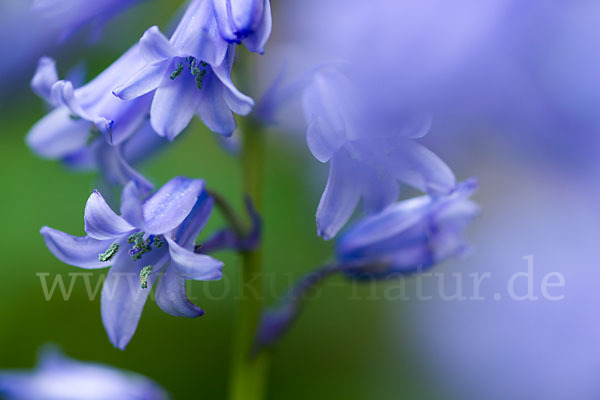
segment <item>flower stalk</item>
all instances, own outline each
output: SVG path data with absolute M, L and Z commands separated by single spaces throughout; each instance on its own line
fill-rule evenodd
M 263 352 L 256 354 L 252 353 L 256 331 L 259 323 L 264 300 L 264 295 L 262 261 L 262 247 L 261 243 L 253 249 L 241 252 L 242 258 L 242 264 L 240 272 L 238 300 L 234 327 L 230 391 L 230 400 L 258 400 L 264 397 L 268 359 L 267 354 Z M 250 120 L 244 126 L 241 162 L 244 192 L 249 196 L 259 214 L 262 209 L 263 168 L 264 152 L 264 134 L 257 123 Z

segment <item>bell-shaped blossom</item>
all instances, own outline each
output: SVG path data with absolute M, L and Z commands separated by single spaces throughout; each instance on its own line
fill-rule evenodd
M 379 123 L 375 110 L 369 110 L 368 105 L 360 102 L 360 95 L 348 79 L 336 70 L 329 69 L 317 72 L 312 82 L 304 92 L 303 105 L 308 126 L 307 133 L 307 144 L 314 156 L 320 161 L 330 163 L 329 177 L 317 211 L 317 226 L 319 235 L 327 239 L 333 238 L 349 219 L 361 198 L 364 210 L 368 213 L 377 213 L 398 199 L 399 191 L 398 180 L 428 193 L 437 195 L 449 193 L 455 185 L 455 177 L 446 164 L 433 153 L 414 140 L 425 135 L 430 127 L 430 118 L 415 118 L 398 122 L 397 127 Z
M 196 113 L 209 129 L 225 136 L 231 135 L 237 126 L 233 114 L 248 115 L 255 102 L 236 88 L 231 79 L 231 72 L 235 55 L 235 45 L 229 44 L 219 35 L 211 0 L 194 0 L 189 6 L 169 41 L 156 27 L 151 27 L 143 35 L 139 43 L 140 51 L 145 64 L 135 76 L 121 81 L 125 83 L 114 90 L 115 95 L 126 100 L 139 98 L 154 93 L 151 109 L 151 123 L 157 133 L 172 140 L 187 126 Z
M 16 370 L 10 370 L 0 371 L 0 395 L 7 400 L 103 400 L 110 399 L 133 400 L 165 400 L 169 398 L 165 390 L 151 380 L 138 374 L 104 365 L 74 360 L 67 357 L 54 348 L 46 348 L 41 355 L 37 367 L 32 371 Z
M 99 192 L 94 191 L 89 198 L 85 208 L 85 237 L 76 237 L 48 227 L 43 227 L 41 232 L 50 251 L 61 261 L 81 268 L 92 269 L 110 267 L 102 292 L 102 319 L 110 340 L 117 348 L 124 349 L 135 331 L 149 292 L 162 270 L 163 276 L 156 289 L 156 302 L 162 310 L 174 316 L 197 317 L 203 315 L 204 311 L 189 301 L 186 294 L 185 280 L 214 280 L 222 278 L 222 262 L 207 255 L 195 253 L 194 241 L 208 220 L 214 203 L 204 190 L 204 182 L 176 176 L 155 193 L 144 199 L 140 194 L 135 183 L 131 182 L 124 188 L 121 203 L 121 215 L 117 215 L 108 205 Z
M 362 281 L 366 280 L 389 279 L 415 274 L 442 262 L 451 257 L 460 255 L 468 248 L 463 239 L 463 232 L 479 211 L 478 206 L 468 198 L 476 189 L 477 183 L 474 179 L 458 184 L 450 194 L 437 197 L 423 196 L 393 204 L 378 214 L 366 217 L 344 231 L 336 241 L 336 260 L 331 264 L 312 270 L 299 279 L 288 291 L 277 306 L 264 312 L 255 340 L 256 349 L 267 346 L 273 346 L 290 328 L 301 312 L 304 300 L 311 291 L 326 279 L 334 275 L 342 274 L 350 279 Z
M 445 260 L 450 257 L 458 255 L 467 249 L 463 239 L 463 231 L 479 212 L 479 206 L 468 198 L 477 188 L 477 181 L 472 179 L 457 185 L 451 194 L 437 197 L 423 196 L 400 202 L 390 206 L 380 213 L 365 218 L 344 231 L 336 243 L 336 253 L 346 275 L 353 278 L 383 278 L 396 275 L 405 275 L 421 271 Z
M 220 33 L 223 38 L 231 43 L 244 43 L 248 50 L 253 52 L 264 53 L 265 46 L 270 36 L 272 27 L 272 19 L 270 5 L 270 0 L 213 0 L 215 13 Z
M 50 159 L 61 159 L 69 166 L 76 169 L 99 169 L 109 183 L 123 185 L 132 179 L 149 188 L 151 184 L 131 168 L 130 164 L 140 161 L 167 143 L 152 130 L 148 119 L 151 97 L 145 96 L 133 101 L 123 101 L 111 95 L 112 88 L 121 77 L 131 75 L 128 65 L 132 67 L 139 66 L 139 52 L 137 44 L 89 83 L 76 89 L 71 81 L 59 81 L 54 60 L 46 57 L 41 58 L 31 84 L 34 91 L 55 108 L 33 126 L 26 138 L 27 145 L 38 155 Z
M 143 0 L 95 0 L 91 2 L 86 0 L 35 0 L 32 8 L 34 12 L 38 13 L 54 28 L 58 29 L 60 33 L 59 41 L 64 41 L 81 28 L 88 24 L 92 25 L 92 38 L 97 38 L 105 23 L 110 19 L 127 8 Z

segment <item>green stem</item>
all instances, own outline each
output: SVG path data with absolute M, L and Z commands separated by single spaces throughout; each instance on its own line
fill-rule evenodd
M 262 260 L 262 249 L 260 244 L 255 250 L 242 252 L 242 266 L 240 272 L 240 282 L 234 332 L 231 377 L 230 400 L 261 400 L 264 396 L 266 376 L 268 361 L 267 354 L 263 352 L 252 354 L 256 330 L 259 322 L 264 299 Z M 261 213 L 262 205 L 263 161 L 264 151 L 264 137 L 257 124 L 250 122 L 243 127 L 243 143 L 241 159 L 244 192 L 251 198 L 256 208 L 257 212 Z

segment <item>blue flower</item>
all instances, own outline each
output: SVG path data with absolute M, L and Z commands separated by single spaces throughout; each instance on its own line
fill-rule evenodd
M 154 382 L 143 376 L 130 372 L 103 365 L 78 361 L 68 358 L 55 349 L 47 348 L 42 353 L 37 367 L 32 371 L 0 371 L 0 394 L 8 400 L 64 400 L 68 399 L 89 400 L 111 399 L 132 400 L 165 400 L 169 398 L 168 394 Z
M 336 241 L 336 254 L 343 272 L 349 277 L 358 279 L 381 278 L 418 272 L 459 254 L 467 248 L 462 238 L 462 232 L 479 212 L 479 207 L 467 198 L 477 189 L 477 182 L 473 179 L 457 185 L 455 190 L 449 195 L 437 197 L 423 196 L 397 203 L 376 214 L 363 219 L 343 232 Z
M 147 117 L 150 107 L 151 97 L 147 96 L 131 101 L 124 101 L 112 96 L 111 88 L 124 76 L 131 76 L 132 72 L 129 68 L 141 65 L 139 52 L 137 44 L 94 79 L 84 86 L 75 89 L 71 81 L 59 81 L 54 60 L 46 57 L 41 58 L 31 83 L 33 90 L 55 108 L 33 126 L 26 138 L 27 144 L 40 156 L 51 159 L 61 159 L 69 166 L 76 169 L 100 169 L 104 176 L 110 183 L 123 185 L 132 179 L 148 188 L 153 187 L 148 181 L 131 168 L 130 164 L 140 161 L 164 145 L 166 141 L 158 136 L 151 128 Z
M 134 99 L 155 91 L 151 109 L 151 123 L 157 133 L 172 141 L 188 124 L 196 113 L 209 129 L 225 136 L 231 135 L 237 126 L 233 114 L 248 115 L 255 102 L 236 88 L 231 79 L 231 71 L 235 55 L 235 45 L 228 44 L 219 34 L 212 4 L 209 0 L 196 0 L 191 3 L 169 41 L 155 26 L 145 32 L 139 43 L 145 64 L 138 74 L 114 90 L 114 94 L 122 99 Z
M 125 9 L 142 0 L 97 0 L 90 2 L 87 0 L 35 0 L 32 7 L 33 11 L 40 14 L 51 26 L 60 30 L 60 34 L 59 41 L 64 41 L 85 25 L 92 24 L 93 30 L 93 38 L 98 36 L 107 20 L 111 18 Z
M 249 50 L 253 52 L 264 53 L 264 49 L 271 33 L 272 23 L 270 4 L 270 0 L 213 0 L 215 13 L 220 33 L 223 38 L 231 43 L 239 43 L 243 42 Z
M 302 311 L 304 300 L 311 291 L 326 279 L 337 274 L 342 274 L 348 278 L 359 281 L 396 278 L 418 273 L 451 257 L 459 255 L 467 249 L 462 236 L 463 231 L 478 213 L 480 208 L 468 198 L 477 189 L 477 182 L 473 178 L 458 185 L 450 194 L 437 197 L 423 196 L 400 202 L 390 206 L 380 213 L 362 219 L 342 233 L 336 242 L 336 260 L 332 263 L 315 269 L 302 276 L 287 292 L 277 306 L 263 312 L 260 325 L 255 338 L 255 349 L 273 346 L 285 335 Z
M 451 191 L 455 184 L 454 174 L 435 154 L 413 140 L 426 134 L 430 125 L 429 117 L 406 121 L 397 121 L 397 128 L 381 124 L 366 104 L 361 104 L 359 95 L 349 80 L 335 70 L 330 69 L 317 72 L 311 84 L 305 91 L 303 98 L 305 117 L 308 123 L 307 143 L 314 156 L 320 161 L 330 163 L 329 177 L 317 211 L 317 226 L 319 235 L 327 239 L 333 238 L 349 219 L 361 198 L 366 213 L 376 213 L 398 199 L 398 180 L 431 194 L 445 194 Z
M 194 241 L 207 221 L 212 209 L 213 201 L 204 191 L 204 181 L 178 177 L 171 180 L 154 194 L 143 200 L 134 181 L 128 184 L 123 191 L 120 217 L 109 207 L 99 192 L 94 191 L 88 199 L 85 209 L 85 237 L 76 237 L 48 227 L 43 227 L 41 232 L 50 251 L 61 261 L 81 268 L 92 269 L 110 267 L 102 292 L 102 319 L 110 340 L 117 348 L 124 349 L 134 333 L 150 290 L 161 272 L 163 276 L 156 290 L 156 302 L 162 310 L 174 316 L 197 317 L 203 315 L 203 310 L 190 302 L 186 296 L 185 280 L 213 280 L 222 278 L 222 263 L 212 257 L 194 252 Z

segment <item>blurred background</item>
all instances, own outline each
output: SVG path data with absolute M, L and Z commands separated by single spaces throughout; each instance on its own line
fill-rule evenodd
M 432 112 L 434 126 L 422 141 L 443 158 L 461 180 L 475 175 L 481 184 L 475 198 L 484 211 L 468 232 L 473 250 L 467 257 L 438 265 L 431 276 L 359 286 L 335 277 L 309 301 L 298 323 L 273 352 L 268 395 L 270 399 L 340 398 L 349 399 L 599 399 L 600 338 L 597 243 L 600 238 L 600 191 L 598 187 L 600 122 L 600 58 L 596 42 L 600 25 L 600 3 L 594 1 L 561 2 L 504 0 L 412 1 L 384 0 L 273 0 L 274 32 L 265 55 L 258 62 L 256 82 L 242 89 L 257 97 L 283 68 L 288 79 L 333 59 L 347 59 L 361 71 L 357 78 L 374 103 L 385 109 L 413 108 Z M 38 231 L 44 224 L 75 234 L 83 234 L 83 210 L 86 199 L 98 183 L 95 173 L 72 173 L 57 163 L 36 158 L 24 144 L 24 134 L 47 111 L 28 86 L 39 55 L 55 57 L 61 76 L 83 60 L 89 77 L 94 77 L 136 41 L 148 26 L 156 24 L 165 29 L 183 1 L 149 0 L 121 14 L 106 26 L 101 40 L 91 45 L 85 30 L 59 46 L 56 33 L 29 12 L 29 1 L 3 0 L 0 4 L 0 109 L 1 243 L 3 267 L 0 282 L 0 369 L 32 368 L 40 345 L 56 342 L 70 357 L 109 364 L 150 376 L 177 398 L 223 398 L 226 391 L 238 261 L 231 253 L 218 254 L 227 263 L 223 282 L 194 282 L 189 289 L 207 315 L 195 320 L 172 318 L 149 300 L 135 336 L 124 353 L 110 346 L 100 319 L 99 298 L 90 302 L 83 279 L 76 280 L 69 302 L 57 296 L 46 302 L 38 273 L 49 273 L 48 279 L 79 271 L 56 260 L 47 250 Z M 304 143 L 301 122 L 292 115 L 270 129 L 266 159 L 265 236 L 268 299 L 272 302 L 298 276 L 331 257 L 332 245 L 316 237 L 314 215 L 328 170 L 312 158 Z M 239 201 L 240 176 L 237 159 L 221 150 L 214 136 L 196 119 L 186 134 L 140 169 L 159 186 L 177 174 L 204 178 L 210 186 Z M 529 260 L 532 266 L 531 287 L 538 299 L 518 301 L 508 295 L 508 283 L 514 274 L 528 272 Z M 553 302 L 542 295 L 542 281 L 549 272 L 562 275 L 565 286 L 550 288 L 551 296 L 565 296 Z M 473 300 L 473 274 L 490 274 L 480 285 L 479 300 Z M 514 291 L 523 296 L 529 288 L 527 278 L 518 278 Z M 220 226 L 219 215 L 213 215 L 208 230 Z M 466 299 L 446 297 L 461 292 Z M 101 270 L 90 279 L 94 286 Z M 396 295 L 403 286 L 406 296 Z

